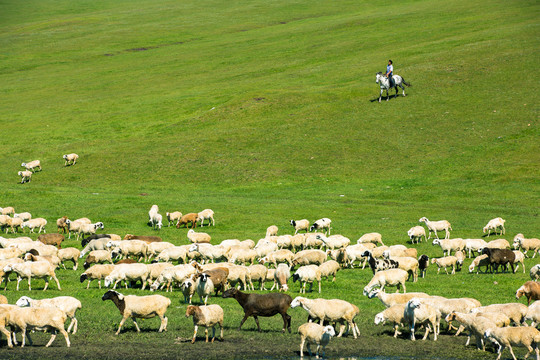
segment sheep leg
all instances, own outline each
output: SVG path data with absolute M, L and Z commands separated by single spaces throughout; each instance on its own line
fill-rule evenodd
M 429 333 L 431 330 L 431 328 L 429 324 L 426 327 L 425 333 L 423 339 L 421 340 L 425 341 L 428 337 Z
M 302 335 L 301 339 L 300 348 L 300 357 L 303 357 L 303 351 L 305 340 L 305 339 Z
M 395 329 L 394 338 L 397 338 L 397 336 L 402 334 L 402 333 L 398 331 L 399 324 L 395 324 L 394 329 Z
M 338 335 L 337 336 L 337 337 L 341 337 L 343 334 L 345 329 L 345 325 L 342 323 L 340 323 L 340 330 Z
M 527 359 L 530 354 L 533 350 L 533 349 L 531 345 L 527 345 L 528 352 L 525 354 L 524 359 Z
M 53 331 L 51 337 L 49 341 L 46 345 L 45 347 L 49 347 L 55 339 L 56 337 L 56 331 Z
M 21 348 L 25 346 L 26 342 L 26 328 L 25 328 L 23 329 L 22 330 L 22 341 Z M 29 340 L 31 344 L 32 343 L 30 337 L 28 333 Z
M 261 332 L 262 331 L 260 327 L 259 320 L 258 322 L 258 317 L 255 315 L 253 315 L 253 317 L 257 325 L 258 331 L 259 332 Z M 283 328 L 283 332 L 285 331 Z
M 308 353 L 311 358 L 312 355 L 310 347 L 310 343 L 308 340 L 307 347 Z
M 410 336 L 412 341 L 413 341 L 417 340 L 415 338 L 415 333 L 414 335 L 415 329 L 415 325 L 416 324 L 412 323 L 410 328 L 411 332 L 411 335 Z
M 10 348 L 14 347 L 13 346 L 11 339 L 11 332 L 6 329 L 5 327 L 1 327 L 0 330 L 4 335 L 6 335 L 9 349 Z
M 242 326 L 249 316 L 251 316 L 251 313 L 250 312 L 246 312 L 243 319 L 242 319 L 240 324 L 238 330 L 240 330 Z
M 58 290 L 62 290 L 60 286 L 58 278 L 56 277 L 54 273 L 52 273 L 54 274 L 50 277 L 54 279 L 57 285 L 58 289 Z
M 196 325 L 194 326 L 194 330 L 193 337 L 191 343 L 193 344 L 196 340 L 197 331 L 198 329 L 198 325 Z
M 510 344 L 507 345 L 510 352 L 513 358 L 513 360 L 517 360 L 514 353 L 512 348 Z M 502 355 L 502 350 L 501 353 Z
M 129 317 L 124 316 L 121 321 L 119 325 L 119 327 L 116 333 L 114 334 L 117 335 L 119 334 L 121 329 L 123 325 L 127 319 Z

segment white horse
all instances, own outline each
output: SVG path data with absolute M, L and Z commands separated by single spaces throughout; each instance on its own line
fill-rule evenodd
M 376 75 L 376 83 L 380 85 L 380 91 L 379 102 L 380 104 L 383 91 L 386 90 L 387 98 L 387 102 L 389 97 L 388 92 L 391 87 L 390 86 L 389 79 L 382 74 L 382 72 L 378 72 Z M 396 92 L 395 97 L 399 96 L 398 95 L 398 85 L 403 91 L 403 96 L 406 96 L 403 85 L 410 86 L 412 85 L 408 83 L 399 75 L 393 75 L 394 85 Z

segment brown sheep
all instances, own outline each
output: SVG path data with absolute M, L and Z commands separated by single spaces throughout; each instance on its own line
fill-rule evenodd
M 119 261 L 116 263 L 115 264 L 115 265 L 126 264 L 130 264 L 137 263 L 137 261 L 132 259 L 126 258 L 128 259 L 123 259 Z
M 220 267 L 204 271 L 203 273 L 208 274 L 214 285 L 215 295 L 216 297 L 218 293 L 221 289 L 222 294 L 226 290 L 227 286 L 227 282 L 229 274 L 229 269 L 224 267 Z
M 540 284 L 534 281 L 528 281 L 522 285 L 517 291 L 516 293 L 516 297 L 518 300 L 521 296 L 525 295 L 527 297 L 528 305 L 530 305 L 530 301 L 533 300 L 540 300 Z
M 197 225 L 198 214 L 196 213 L 189 213 L 187 214 L 182 216 L 178 221 L 176 225 L 176 228 L 180 228 L 181 225 L 183 225 L 187 228 L 189 223 L 191 223 L 191 228 L 195 228 Z
M 48 233 L 50 234 L 42 234 L 38 236 L 37 241 L 39 241 L 46 245 L 51 245 L 55 246 L 59 249 L 61 249 L 61 244 L 64 240 L 65 239 L 64 235 L 60 234 L 52 233 Z
M 66 221 L 68 218 L 67 216 L 63 216 L 62 218 L 57 219 L 57 222 L 56 222 L 58 230 L 58 233 L 68 233 L 68 226 L 66 222 Z
M 141 240 L 147 242 L 145 243 L 157 242 L 161 242 L 163 241 L 161 237 L 157 236 L 134 235 L 130 234 L 126 234 L 123 240 Z

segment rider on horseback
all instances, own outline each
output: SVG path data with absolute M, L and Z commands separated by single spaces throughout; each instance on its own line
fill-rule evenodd
M 387 71 L 384 75 L 389 79 L 390 87 L 391 88 L 395 86 L 393 78 L 393 64 L 392 60 L 389 60 L 388 63 L 387 67 Z

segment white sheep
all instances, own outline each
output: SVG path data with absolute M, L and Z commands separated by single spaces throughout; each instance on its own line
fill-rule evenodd
M 0 260 L 5 260 L 20 257 L 23 253 L 23 252 L 18 246 L 16 247 L 10 247 L 6 249 L 0 249 Z
M 31 180 L 31 179 L 33 172 L 31 171 L 26 170 L 24 171 L 20 171 L 19 170 L 18 175 L 21 176 L 21 184 L 32 181 Z
M 512 349 L 512 345 L 517 346 L 525 346 L 528 350 L 524 357 L 526 359 L 533 350 L 535 351 L 537 360 L 540 359 L 540 352 L 538 347 L 540 342 L 540 331 L 532 327 L 507 327 L 499 328 L 495 327 L 485 331 L 484 337 L 499 345 L 497 360 L 499 360 L 505 348 L 508 348 L 514 360 L 517 360 Z
M 71 319 L 70 325 L 69 325 L 67 330 L 68 334 L 73 328 L 72 334 L 77 333 L 78 321 L 75 316 L 77 310 L 82 308 L 81 302 L 77 299 L 73 297 L 69 296 L 61 296 L 53 298 L 36 300 L 38 299 L 33 299 L 27 296 L 23 296 L 17 300 L 16 305 L 20 307 L 35 307 L 33 308 L 53 307 L 57 308 L 65 312 L 67 316 Z
M 277 236 L 278 231 L 278 227 L 276 225 L 272 225 L 267 228 L 265 237 L 267 238 L 273 236 Z
M 170 263 L 150 263 L 152 264 L 147 264 L 147 265 L 149 272 L 147 279 L 147 282 L 151 285 L 159 276 L 166 268 L 170 268 L 174 267 L 174 265 Z
M 388 308 L 397 305 L 404 305 L 410 300 L 415 297 L 420 298 L 431 297 L 427 294 L 422 292 L 402 293 L 388 294 L 383 290 L 376 288 L 369 293 L 368 298 L 373 299 L 371 298 L 377 297 L 382 302 L 384 306 Z
M 163 225 L 162 220 L 163 222 L 163 218 L 161 214 L 158 213 L 154 215 L 152 219 L 152 228 L 155 230 L 161 230 L 161 229 Z
M 465 239 L 465 249 L 468 253 L 468 255 L 469 259 L 472 255 L 472 253 L 476 252 L 480 255 L 481 252 L 483 248 L 487 247 L 487 243 L 485 240 L 481 239 Z
M 422 236 L 427 242 L 427 238 L 424 227 L 420 226 L 415 226 L 410 229 L 409 229 L 407 233 L 409 238 L 414 245 L 416 239 L 416 243 L 418 243 L 422 241 Z
M 293 276 L 293 282 L 299 281 L 301 284 L 300 293 L 306 293 L 306 284 L 309 283 L 310 285 L 310 292 L 312 289 L 314 281 L 317 281 L 319 289 L 318 292 L 321 293 L 321 273 L 318 266 L 314 265 L 305 265 L 307 266 L 302 266 L 297 269 Z
M 113 301 L 120 311 L 123 316 L 118 329 L 115 335 L 118 335 L 125 321 L 131 317 L 135 325 L 138 333 L 140 330 L 135 318 L 141 318 L 145 319 L 157 316 L 161 319 L 161 324 L 158 332 L 166 331 L 168 320 L 165 314 L 172 301 L 169 298 L 159 295 L 140 296 L 132 295 L 124 295 L 113 290 L 109 290 L 103 295 L 102 300 L 104 301 L 109 299 Z
M 290 267 L 291 265 L 292 267 L 292 261 L 295 255 L 290 250 L 282 249 L 283 250 L 278 250 L 270 253 L 266 256 L 260 259 L 260 263 L 264 264 L 266 263 L 270 263 L 274 265 L 274 267 L 277 267 L 277 264 L 282 263 L 288 263 Z
M 303 351 L 304 345 L 307 339 L 307 347 L 310 358 L 312 356 L 310 348 L 310 344 L 317 344 L 316 354 L 316 358 L 319 359 L 319 350 L 322 345 L 322 356 L 324 359 L 325 353 L 325 349 L 328 344 L 330 340 L 335 334 L 334 328 L 331 325 L 325 326 L 313 323 L 305 323 L 298 328 L 298 332 L 300 333 L 301 337 L 300 349 L 300 353 L 301 359 L 303 356 Z
M 324 235 L 329 235 L 331 230 L 331 220 L 328 218 L 322 218 L 320 219 L 315 221 L 310 228 L 310 231 L 319 230 L 324 230 Z
M 403 326 L 406 322 L 404 315 L 405 308 L 407 303 L 399 303 L 401 304 L 396 304 L 389 307 L 375 316 L 374 321 L 375 325 L 383 325 L 388 322 L 393 326 L 394 330 L 394 338 L 395 338 L 402 333 L 399 330 L 399 326 Z
M 1 208 L 0 209 L 0 214 L 5 215 L 13 215 L 15 213 L 15 209 L 13 207 L 9 206 Z
M 222 308 L 218 305 L 213 305 L 203 306 L 199 306 L 189 305 L 186 310 L 186 317 L 192 316 L 194 325 L 194 332 L 193 337 L 191 342 L 195 343 L 198 327 L 199 326 L 204 326 L 205 330 L 206 342 L 208 342 L 208 328 L 211 327 L 212 329 L 212 342 L 214 342 L 215 336 L 215 329 L 214 327 L 216 324 L 220 326 L 220 340 L 223 340 L 223 327 L 224 313 Z
M 525 238 L 523 234 L 519 233 L 514 237 L 514 241 L 513 243 L 514 249 L 522 249 L 526 257 L 528 257 L 527 254 L 528 251 L 531 250 L 533 251 L 533 255 L 532 257 L 533 259 L 540 250 L 540 239 L 536 238 Z
M 419 222 L 424 222 L 429 230 L 429 234 L 428 239 L 432 238 L 431 237 L 431 233 L 434 232 L 436 239 L 440 239 L 438 237 L 438 231 L 445 231 L 445 239 L 449 239 L 450 235 L 450 230 L 452 230 L 451 224 L 446 220 L 434 221 L 430 221 L 425 217 L 419 218 Z
M 487 236 L 488 238 L 492 230 L 496 233 L 494 234 L 497 235 L 497 230 L 500 229 L 501 233 L 500 235 L 505 234 L 505 229 L 504 224 L 506 220 L 503 219 L 499 217 L 493 219 L 491 219 L 483 229 L 483 233 L 487 232 Z
M 21 166 L 27 168 L 25 169 L 35 172 L 37 168 L 38 169 L 41 171 L 42 169 L 40 164 L 40 160 L 36 160 L 26 163 L 21 163 Z
M 203 232 L 196 232 L 192 229 L 190 229 L 187 233 L 187 238 L 193 243 L 210 243 L 212 237 L 208 234 Z
M 92 251 L 99 250 L 103 250 L 108 249 L 107 245 L 110 240 L 109 238 L 99 238 L 101 239 L 96 239 L 92 240 L 84 247 L 79 256 L 79 259 L 83 257 L 88 253 Z
M 49 347 L 56 338 L 56 332 L 60 332 L 65 338 L 67 347 L 70 347 L 70 342 L 68 334 L 64 328 L 65 321 L 67 320 L 67 316 L 65 312 L 57 308 L 32 308 L 15 308 L 10 311 L 8 323 L 22 332 L 22 343 L 21 347 L 25 347 L 26 337 L 27 335 L 31 345 L 32 341 L 29 330 L 48 330 L 53 332 L 49 341 L 45 347 Z
M 146 264 L 132 263 L 134 264 L 125 264 L 115 265 L 113 270 L 105 279 L 104 286 L 108 287 L 113 284 L 113 289 L 116 289 L 117 284 L 124 279 L 126 290 L 127 288 L 127 282 L 141 280 L 142 284 L 142 290 L 145 289 L 150 270 Z
M 519 264 L 521 264 L 523 268 L 523 274 L 526 271 L 524 262 L 525 258 L 525 254 L 518 250 L 514 250 L 515 258 L 513 264 L 517 265 L 516 266 L 514 269 L 514 273 L 518 270 Z
M 228 260 L 230 263 L 249 264 L 253 265 L 253 264 L 257 257 L 257 251 L 256 251 L 252 249 L 247 249 L 242 248 L 238 249 L 234 249 L 236 250 L 231 249 L 228 254 L 229 258 Z
M 286 234 L 288 235 L 277 236 L 276 239 L 276 244 L 278 248 L 278 249 L 289 248 L 291 247 L 291 243 L 292 235 L 290 235 Z
M 14 272 L 17 274 L 17 292 L 19 288 L 20 281 L 24 278 L 28 278 L 28 286 L 31 291 L 31 278 L 40 278 L 45 280 L 45 286 L 43 290 L 44 292 L 47 288 L 49 283 L 49 278 L 54 279 L 56 283 L 59 291 L 61 288 L 59 282 L 56 276 L 54 270 L 54 266 L 50 262 L 46 261 L 39 261 L 35 262 L 28 262 L 16 264 L 6 265 L 3 270 L 5 273 Z
M 390 270 L 385 270 L 375 273 L 373 277 L 369 283 L 364 287 L 363 293 L 366 297 L 370 293 L 372 289 L 378 286 L 383 290 L 385 286 L 397 286 L 397 293 L 402 286 L 404 294 L 406 292 L 406 288 L 405 283 L 408 277 L 408 272 L 401 269 L 388 269 Z
M 290 224 L 295 228 L 295 234 L 294 232 L 295 236 L 299 231 L 304 230 L 306 231 L 306 234 L 308 232 L 310 223 L 309 222 L 307 219 L 302 219 L 300 220 L 290 220 Z
M 315 232 L 317 233 L 309 233 L 303 234 L 304 236 L 304 249 L 322 249 L 322 248 L 324 244 L 322 240 L 320 240 L 319 235 L 324 235 L 323 233 L 319 233 Z
M 190 247 L 193 245 L 182 245 L 178 246 L 168 247 L 162 251 L 157 255 L 155 260 L 159 262 L 169 262 L 176 261 L 180 262 L 180 259 L 184 263 L 186 263 L 188 257 L 200 256 L 200 253 L 196 251 L 190 253 Z
M 395 260 L 398 264 L 398 268 L 406 271 L 411 273 L 413 278 L 413 282 L 417 282 L 418 280 L 419 261 L 415 258 L 406 256 L 405 257 L 401 256 L 402 257 L 394 256 L 390 257 L 384 256 L 389 253 L 385 252 L 384 251 L 383 255 L 386 259 Z
M 175 283 L 180 284 L 192 275 L 196 273 L 196 269 L 192 265 L 188 264 L 183 264 L 172 267 L 164 269 L 162 272 L 150 287 L 151 291 L 155 291 L 159 288 L 162 289 L 166 286 L 166 292 L 172 291 Z
M 343 335 L 345 328 L 345 324 L 348 324 L 348 328 L 353 330 L 353 337 L 356 339 L 359 334 L 358 328 L 354 320 L 359 313 L 359 308 L 355 305 L 343 300 L 337 299 L 306 299 L 308 298 L 297 296 L 291 303 L 291 309 L 300 306 L 308 313 L 310 319 L 318 321 L 321 326 L 324 322 L 324 321 L 340 323 L 340 331 L 337 337 L 341 337 Z
M 449 323 L 455 320 L 460 324 L 460 326 L 455 336 L 457 336 L 462 330 L 469 330 L 469 334 L 465 346 L 469 346 L 471 335 L 475 335 L 477 350 L 485 350 L 485 345 L 483 339 L 484 334 L 487 329 L 500 326 L 493 321 L 495 317 L 490 315 L 498 315 L 500 314 L 464 313 L 453 311 L 445 317 L 446 322 Z M 501 326 L 507 326 L 510 321 L 506 316 L 500 315 L 506 319 L 506 324 Z
M 78 230 L 77 235 L 77 241 L 81 235 L 84 239 L 84 235 L 92 235 L 96 233 L 97 229 L 104 229 L 104 225 L 101 221 L 96 223 L 86 224 L 81 224 Z
M 148 223 L 148 225 L 152 225 L 152 220 L 159 211 L 159 209 L 158 205 L 152 205 L 151 208 L 148 213 L 149 218 Z
M 252 290 L 255 290 L 253 285 L 253 281 L 259 281 L 260 289 L 261 290 L 266 290 L 264 286 L 264 284 L 267 278 L 268 270 L 264 265 L 259 264 L 255 264 L 247 267 L 249 275 L 249 281 L 248 281 L 250 285 Z
M 96 264 L 85 270 L 85 272 L 81 274 L 80 279 L 81 283 L 88 279 L 88 283 L 86 289 L 89 289 L 90 282 L 93 280 L 98 280 L 98 285 L 101 290 L 101 280 L 103 280 L 111 273 L 115 266 L 111 264 Z
M 212 280 L 209 275 L 205 273 L 202 273 L 197 276 L 196 284 L 195 282 L 195 288 L 198 295 L 202 304 L 207 305 L 208 298 L 214 291 L 214 285 Z
M 195 285 L 194 281 L 190 278 L 183 281 L 180 286 L 182 292 L 184 296 L 184 303 L 188 303 L 191 304 L 192 297 L 195 292 Z
M 90 220 L 86 218 L 79 218 L 81 219 L 74 220 L 72 221 L 68 219 L 65 220 L 65 224 L 67 225 L 68 233 L 68 238 L 71 238 L 71 234 L 77 234 L 83 224 L 91 224 Z
M 27 212 L 23 212 L 21 213 L 17 213 L 13 214 L 14 219 L 15 218 L 19 218 L 23 220 L 23 221 L 27 221 L 31 219 L 32 219 L 32 217 L 31 213 Z
M 432 245 L 439 245 L 443 251 L 443 255 L 451 255 L 452 251 L 456 252 L 464 249 L 466 244 L 464 240 L 460 238 L 457 238 L 453 239 L 437 239 L 433 240 Z
M 481 266 L 485 266 L 486 268 L 485 272 L 483 273 L 487 272 L 488 266 L 489 268 L 490 263 L 488 255 L 484 254 L 478 256 L 474 259 L 469 267 L 469 273 L 473 272 L 476 267 L 477 269 L 476 273 L 478 274 Z
M 296 253 L 292 261 L 293 266 L 300 265 L 308 265 L 313 264 L 320 265 L 325 262 L 327 258 L 327 254 L 323 251 L 319 250 L 303 250 L 297 253 Z
M 71 165 L 75 165 L 75 164 L 79 157 L 80 156 L 75 153 L 69 153 L 71 154 L 67 154 L 63 155 L 63 159 L 65 160 L 65 166 Z
M 371 232 L 373 233 L 367 233 L 363 235 L 357 240 L 357 244 L 364 244 L 368 243 L 381 244 L 381 246 L 384 246 L 384 243 L 382 241 L 382 236 L 381 234 L 376 232 Z
M 509 249 L 510 247 L 510 245 L 508 241 L 504 239 L 495 239 L 497 240 L 493 240 L 487 243 L 486 247 L 493 249 Z
M 527 322 L 528 320 L 532 321 L 531 326 L 536 327 L 539 322 L 540 324 L 540 301 L 535 301 L 529 306 L 526 314 L 525 319 Z
M 175 245 L 169 242 L 161 241 L 163 242 L 150 242 L 147 246 L 147 259 L 149 260 L 156 256 L 166 249 L 174 247 Z
M 530 278 L 535 281 L 537 281 L 540 277 L 540 264 L 538 264 L 531 267 L 530 272 Z
M 427 324 L 426 331 L 423 340 L 426 340 L 429 334 L 431 326 L 433 328 L 434 336 L 434 341 L 436 341 L 439 330 L 441 314 L 439 310 L 425 303 L 423 303 L 421 298 L 414 298 L 407 302 L 404 312 L 404 317 L 409 326 L 411 333 L 411 340 L 415 341 L 415 330 L 416 324 Z
M 208 226 L 213 225 L 211 226 L 215 226 L 214 213 L 214 211 L 210 209 L 204 209 L 203 211 L 199 212 L 197 217 L 197 221 L 200 221 L 200 226 L 203 227 L 204 225 L 204 221 L 208 219 Z
M 274 284 L 271 289 L 272 291 L 277 285 L 277 289 L 280 291 L 288 291 L 288 287 L 287 282 L 288 280 L 291 276 L 290 272 L 290 268 L 288 265 L 284 264 L 279 264 L 276 269 L 274 275 Z
M 172 222 L 173 225 L 180 220 L 183 214 L 181 212 L 177 211 L 173 212 L 166 212 L 166 217 L 168 221 L 168 226 L 169 228 Z
M 326 278 L 328 281 L 330 278 L 331 275 L 332 277 L 332 282 L 335 282 L 337 272 L 340 270 L 340 266 L 338 262 L 334 260 L 329 260 L 318 266 L 321 274 L 321 278 Z
M 322 241 L 323 241 L 325 247 L 332 250 L 336 249 L 345 248 L 350 245 L 350 239 L 347 238 L 341 235 L 334 235 L 327 237 L 325 235 L 321 234 L 316 237 Z
M 58 257 L 60 260 L 65 270 L 66 268 L 64 262 L 65 261 L 69 260 L 73 262 L 74 266 L 73 265 L 73 270 L 77 270 L 78 266 L 78 259 L 80 255 L 80 250 L 77 249 L 73 247 L 67 247 L 69 248 L 65 248 L 58 250 Z
M 42 229 L 45 234 L 46 232 L 44 228 L 46 226 L 47 222 L 44 218 L 34 218 L 36 219 L 31 219 L 22 223 L 21 229 L 28 228 L 32 234 L 37 227 L 38 229 L 38 233 L 41 233 Z
M 12 233 L 14 233 L 18 232 L 18 229 L 22 229 L 23 219 L 14 217 L 15 218 L 9 218 L 6 225 L 8 225 L 11 229 Z M 7 234 L 8 230 L 6 227 L 6 232 Z
M 455 256 L 445 256 L 447 257 L 437 258 L 432 258 L 431 261 L 432 264 L 436 264 L 438 267 L 437 273 L 438 275 L 442 267 L 444 269 L 446 273 L 447 274 L 448 274 L 447 267 L 452 267 L 452 270 L 451 275 L 455 274 L 456 268 L 463 264 L 463 263 L 462 259 L 461 261 Z
M 354 268 L 355 261 L 360 260 L 358 265 L 360 268 L 360 263 L 363 258 L 365 259 L 364 264 L 365 265 L 368 259 L 363 257 L 366 250 L 372 251 L 372 257 L 373 255 L 373 251 L 375 247 L 375 244 L 357 244 L 355 245 L 350 245 L 345 248 L 346 261 L 349 267 Z M 386 245 L 384 248 L 387 249 Z M 382 251 L 381 254 L 382 256 Z
M 138 257 L 138 262 L 142 259 L 147 260 L 148 256 L 148 245 L 146 242 L 139 240 L 124 240 L 119 242 L 117 247 L 110 253 L 112 257 L 126 258 L 131 257 L 135 259 Z M 115 241 L 109 241 L 108 246 L 109 244 L 113 245 Z
M 522 324 L 527 313 L 528 308 L 526 305 L 519 303 L 506 303 L 502 304 L 493 304 L 485 306 L 479 306 L 470 310 L 474 313 L 482 312 L 483 313 L 491 313 L 489 312 L 501 313 L 505 315 L 512 321 L 516 324 Z M 461 312 L 467 312 L 466 310 Z

